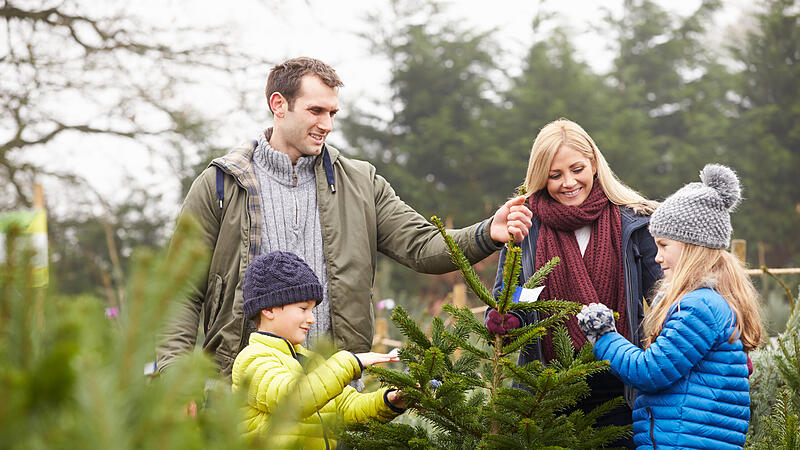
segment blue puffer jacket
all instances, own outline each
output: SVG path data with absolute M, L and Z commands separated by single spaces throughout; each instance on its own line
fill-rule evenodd
M 630 208 L 620 207 L 622 235 L 622 254 L 628 324 L 629 333 L 633 342 L 640 343 L 640 327 L 643 316 L 642 298 L 649 294 L 655 282 L 664 275 L 660 267 L 654 260 L 657 250 L 654 240 L 648 230 L 649 216 L 638 215 Z M 522 268 L 518 283 L 521 285 L 535 273 L 535 258 L 540 222 L 537 217 L 533 217 L 528 236 L 520 244 L 522 251 Z M 528 345 L 521 351 L 518 361 L 520 367 L 535 360 L 542 360 L 541 341 L 538 340 Z M 501 289 L 503 267 L 507 251 L 504 246 L 500 255 L 495 285 L 493 291 L 496 297 Z M 539 320 L 538 312 L 532 311 L 525 314 L 517 314 L 524 326 Z M 634 390 L 625 386 L 625 399 L 632 408 L 636 394 Z
M 633 345 L 617 333 L 609 333 L 601 337 L 594 346 L 595 358 L 610 361 L 611 371 L 625 383 L 639 390 L 633 413 L 634 442 L 638 449 L 741 449 L 744 445 L 750 417 L 750 403 L 747 358 L 740 340 L 728 341 L 734 328 L 734 314 L 726 301 L 715 291 L 705 288 L 693 291 L 681 298 L 668 313 L 662 332 L 646 351 Z

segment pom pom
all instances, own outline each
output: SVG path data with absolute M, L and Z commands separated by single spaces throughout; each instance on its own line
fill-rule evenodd
M 703 169 L 700 174 L 701 181 L 706 185 L 717 191 L 726 209 L 733 209 L 738 203 L 741 196 L 741 192 L 739 180 L 735 172 L 729 168 L 725 166 L 717 164 L 708 164 Z

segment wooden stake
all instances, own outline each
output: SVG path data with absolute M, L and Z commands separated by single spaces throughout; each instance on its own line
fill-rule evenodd
M 743 239 L 733 239 L 731 243 L 731 252 L 741 261 L 746 263 L 746 241 Z

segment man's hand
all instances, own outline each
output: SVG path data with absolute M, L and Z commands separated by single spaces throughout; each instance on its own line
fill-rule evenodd
M 366 352 L 368 353 L 360 353 L 355 355 L 359 360 L 364 367 L 371 366 L 377 364 L 391 362 L 399 362 L 399 357 L 395 355 L 385 354 L 387 353 Z
M 513 235 L 515 242 L 519 243 L 526 237 L 532 224 L 532 213 L 525 204 L 526 196 L 518 196 L 509 200 L 497 210 L 493 217 L 490 230 L 491 239 L 496 242 L 507 243 L 509 240 L 509 235 Z

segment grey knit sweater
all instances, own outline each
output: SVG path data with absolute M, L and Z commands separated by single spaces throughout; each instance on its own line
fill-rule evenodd
M 300 157 L 293 167 L 289 156 L 272 148 L 262 132 L 258 138 L 258 146 L 255 150 L 253 157 L 255 172 L 260 184 L 263 217 L 262 232 L 262 254 L 277 250 L 291 252 L 302 258 L 312 269 L 323 286 L 324 299 L 314 310 L 316 322 L 310 328 L 306 342 L 307 346 L 323 335 L 329 338 L 331 323 L 328 295 L 328 282 L 323 251 L 322 236 L 316 194 L 314 167 L 315 157 Z

